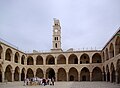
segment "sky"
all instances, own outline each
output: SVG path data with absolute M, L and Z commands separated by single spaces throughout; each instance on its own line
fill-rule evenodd
M 75 50 L 90 49 L 102 49 L 109 40 L 118 29 L 120 26 L 120 0 L 0 0 L 0 38 L 8 42 L 17 47 L 21 50 L 25 52 L 32 52 L 32 50 L 43 51 L 48 51 L 53 48 L 52 47 L 52 42 L 53 18 L 55 18 L 59 19 L 61 26 L 61 32 L 62 32 L 61 36 L 62 40 L 61 39 L 62 45 L 62 50 L 66 50 L 70 48 L 74 48 Z

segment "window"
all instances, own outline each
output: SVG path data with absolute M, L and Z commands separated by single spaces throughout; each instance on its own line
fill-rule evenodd
M 55 47 L 57 48 L 57 43 L 55 43 Z

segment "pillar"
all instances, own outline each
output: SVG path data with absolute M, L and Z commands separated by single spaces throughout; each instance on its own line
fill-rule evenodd
M 25 72 L 25 78 L 23 79 L 26 79 L 27 72 Z
M 14 80 L 14 72 L 16 71 L 12 70 L 12 83 Z
M 78 81 L 80 81 L 80 71 L 78 74 Z
M 92 80 L 92 72 L 90 72 L 90 83 Z
M 55 55 L 54 59 L 55 57 L 55 65 L 57 65 L 57 57 Z
M 66 72 L 67 78 L 67 82 L 69 81 L 69 77 L 68 74 L 70 73 Z
M 55 74 L 55 79 L 57 82 L 57 71 Z
M 5 72 L 6 71 L 2 71 L 2 82 L 4 82 L 5 78 L 5 74 L 4 76 Z
M 110 81 L 112 84 L 112 73 L 110 73 Z
M 21 81 L 21 72 L 19 72 L 19 81 Z
M 118 85 L 118 72 L 116 72 L 115 76 L 117 76 L 115 78 L 117 79 L 115 80 Z
M 104 71 L 102 74 L 102 81 L 106 80 L 104 78 Z
M 107 71 L 106 73 L 106 82 L 108 82 Z

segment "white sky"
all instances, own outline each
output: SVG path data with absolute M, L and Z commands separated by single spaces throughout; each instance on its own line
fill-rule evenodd
M 56 18 L 60 20 L 62 31 L 62 49 L 64 50 L 71 48 L 79 49 L 85 48 L 89 48 L 93 47 L 102 48 L 117 30 L 120 26 L 120 0 L 0 0 L 0 38 L 1 38 L 16 46 L 21 50 L 26 51 L 30 51 L 34 50 L 43 51 L 50 50 L 52 47 L 52 32 L 53 18 Z

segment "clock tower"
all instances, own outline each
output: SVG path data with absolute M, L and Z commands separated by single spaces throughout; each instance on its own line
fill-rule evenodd
M 59 20 L 54 18 L 53 31 L 53 42 L 52 40 L 53 44 L 53 49 L 50 49 L 54 52 L 61 52 L 62 51 L 61 46 L 61 28 Z

